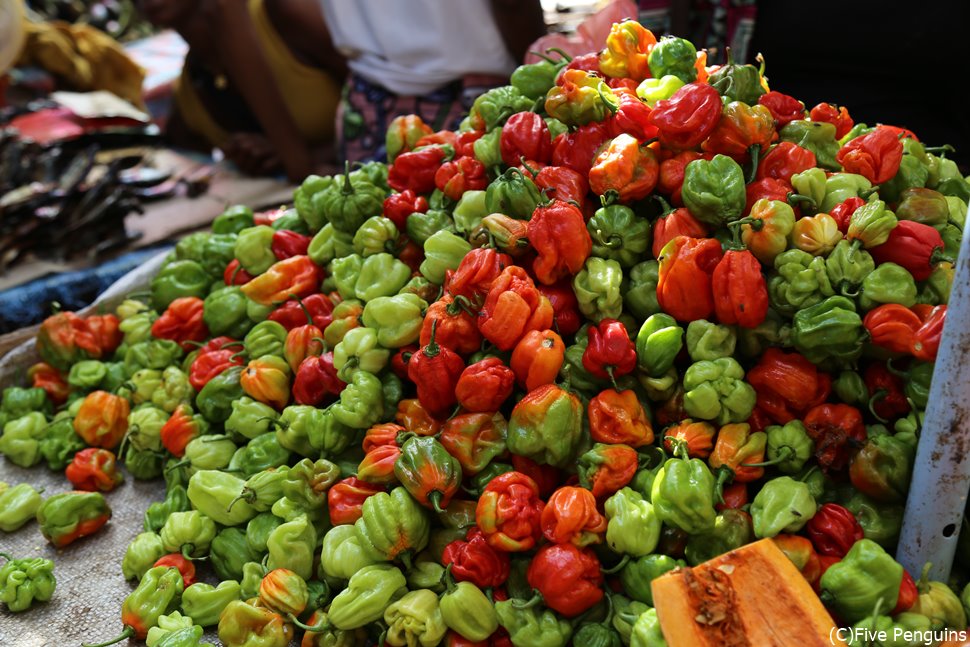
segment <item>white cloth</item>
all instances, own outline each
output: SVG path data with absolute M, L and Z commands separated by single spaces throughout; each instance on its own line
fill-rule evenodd
M 516 63 L 508 52 L 491 12 L 490 0 L 320 0 L 335 47 L 348 58 L 348 66 L 352 72 L 399 95 L 423 95 L 468 74 L 485 74 L 506 76 L 514 70 Z

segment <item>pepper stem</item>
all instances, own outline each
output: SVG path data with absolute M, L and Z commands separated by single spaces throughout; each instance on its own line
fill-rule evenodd
M 786 200 L 789 205 L 796 208 L 801 203 L 805 203 L 810 209 L 817 210 L 818 206 L 817 202 L 812 197 L 792 192 L 788 192 L 786 196 Z
M 434 358 L 439 354 L 440 348 L 436 342 L 436 334 L 437 318 L 432 323 L 431 335 L 428 344 L 421 350 L 427 358 Z
M 124 640 L 131 638 L 135 636 L 135 632 L 134 628 L 130 626 L 126 626 L 122 633 L 113 639 L 105 642 L 95 644 L 85 643 L 80 647 L 107 647 L 118 643 Z
M 941 146 L 924 147 L 924 152 L 931 154 L 941 154 L 951 152 L 949 153 L 955 152 L 956 149 L 950 144 L 946 144 Z
M 927 562 L 923 567 L 920 578 L 917 582 L 917 589 L 920 594 L 927 594 L 930 590 L 929 572 L 932 567 L 932 562 Z
M 662 218 L 674 212 L 676 209 L 659 194 L 654 193 L 649 197 L 660 203 L 662 212 L 657 218 Z
M 611 567 L 607 568 L 601 568 L 600 570 L 602 574 L 609 575 L 614 574 L 620 571 L 627 565 L 630 560 L 630 556 L 626 553 L 617 564 Z
M 955 261 L 952 257 L 946 254 L 943 248 L 937 247 L 933 251 L 929 259 L 929 265 L 935 265 L 941 262 L 945 262 L 954 263 Z
M 611 205 L 619 202 L 620 195 L 618 191 L 614 189 L 609 189 L 603 193 L 600 199 L 601 204 L 603 207 L 607 207 Z
M 869 399 L 867 404 L 869 410 L 872 414 L 880 423 L 885 424 L 889 421 L 878 414 L 875 409 L 875 405 L 882 400 L 888 395 L 888 391 L 884 388 L 880 388 L 875 391 Z
M 452 569 L 453 563 L 449 563 L 445 568 L 438 583 L 446 587 L 445 593 L 449 593 L 455 590 L 457 586 L 456 582 L 452 573 Z
M 427 498 L 429 503 L 431 503 L 433 509 L 438 513 L 443 513 L 446 511 L 441 506 L 442 499 L 444 495 L 441 491 L 437 490 L 433 490 L 428 494 Z
M 735 471 L 726 465 L 722 465 L 718 470 L 717 480 L 715 486 L 715 493 L 718 503 L 724 504 L 723 493 L 723 489 L 726 484 L 730 484 L 735 479 Z
M 298 627 L 306 631 L 315 633 L 323 631 L 329 628 L 331 625 L 328 619 L 316 625 L 311 626 L 301 622 L 292 614 L 287 614 L 289 622 Z
M 675 436 L 665 436 L 664 441 L 670 443 L 673 457 L 685 460 L 689 459 L 688 443 L 682 439 Z
M 0 557 L 2 557 L 8 561 L 14 561 L 14 558 L 10 555 L 9 554 L 4 552 L 0 552 Z
M 789 459 L 795 455 L 795 450 L 788 445 L 780 447 L 778 456 L 774 459 L 757 463 L 743 463 L 739 466 L 752 468 L 763 467 L 775 465 Z
M 244 486 L 240 494 L 230 501 L 225 511 L 229 513 L 236 503 L 240 500 L 245 500 L 251 504 L 255 499 L 255 491 L 248 487 Z
M 533 179 L 538 175 L 539 169 L 534 168 L 529 165 L 525 157 L 526 156 L 520 156 L 520 163 L 522 167 L 523 167 L 532 175 Z
M 748 148 L 748 151 L 751 156 L 751 167 L 748 175 L 746 181 L 749 184 L 753 182 L 758 170 L 761 148 L 760 144 L 754 144 Z
M 315 325 L 311 314 L 300 298 L 293 294 L 289 296 L 293 299 L 295 299 L 298 305 L 303 312 L 306 317 L 307 321 L 309 325 Z
M 354 189 L 352 185 L 349 177 L 350 173 L 350 162 L 345 160 L 344 185 L 342 189 L 342 195 L 348 196 L 354 193 Z
M 533 589 L 533 596 L 529 599 L 524 601 L 519 599 L 514 600 L 511 605 L 515 609 L 523 610 L 530 609 L 542 603 L 543 601 L 543 596 L 537 589 Z
M 558 47 L 551 47 L 544 50 L 547 55 L 550 51 L 556 53 L 560 55 L 564 61 L 568 62 L 573 60 L 571 55 L 570 55 L 562 49 Z

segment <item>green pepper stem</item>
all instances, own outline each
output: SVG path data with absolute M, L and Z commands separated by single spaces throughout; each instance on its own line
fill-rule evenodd
M 867 405 L 870 412 L 880 423 L 884 424 L 888 423 L 888 420 L 879 415 L 875 410 L 875 404 L 884 399 L 888 395 L 888 391 L 884 388 L 880 388 L 875 391 L 869 399 Z
M 630 560 L 630 556 L 628 554 L 624 554 L 620 561 L 612 567 L 608 568 L 601 568 L 600 570 L 602 574 L 609 575 L 614 574 L 620 571 L 627 565 Z
M 348 196 L 354 193 L 354 189 L 351 182 L 349 177 L 350 173 L 350 162 L 345 160 L 344 185 L 342 189 L 342 195 Z
M 230 501 L 226 509 L 227 513 L 231 512 L 232 509 L 239 500 L 245 500 L 251 504 L 255 501 L 256 495 L 255 491 L 247 486 L 244 486 L 240 494 Z
M 289 622 L 298 627 L 306 631 L 316 633 L 323 631 L 329 628 L 331 625 L 328 619 L 316 625 L 311 626 L 303 623 L 292 614 L 287 614 Z
M 523 167 L 532 175 L 533 179 L 538 175 L 539 169 L 534 168 L 529 165 L 525 157 L 526 156 L 520 156 L 520 163 L 522 167 Z
M 543 596 L 537 589 L 533 589 L 533 596 L 527 600 L 524 601 L 520 599 L 513 600 L 511 606 L 516 609 L 523 610 L 530 609 L 542 603 L 543 601 Z
M 924 147 L 924 152 L 931 154 L 937 154 L 950 153 L 955 152 L 956 149 L 950 144 L 946 144 L 941 146 Z
M 929 259 L 930 265 L 935 265 L 941 262 L 945 262 L 954 263 L 955 261 L 952 257 L 946 254 L 943 248 L 936 247 L 933 251 Z
M 723 489 L 726 484 L 730 484 L 735 479 L 735 471 L 726 465 L 722 465 L 718 469 L 717 479 L 714 492 L 718 503 L 724 503 L 723 494 Z
M 445 511 L 441 506 L 441 502 L 444 495 L 441 491 L 437 490 L 433 490 L 428 494 L 427 498 L 429 503 L 431 503 L 433 509 L 438 513 L 444 513 Z
M 805 203 L 810 209 L 817 210 L 818 206 L 817 202 L 812 197 L 792 192 L 788 192 L 786 198 L 787 203 L 793 207 L 799 206 L 800 203 Z
M 749 184 L 753 182 L 757 173 L 760 157 L 761 148 L 760 144 L 754 144 L 748 148 L 748 151 L 751 156 L 751 167 L 746 182 Z
M 441 350 L 436 342 L 436 332 L 437 320 L 435 319 L 432 323 L 431 335 L 428 344 L 421 350 L 427 358 L 435 358 Z
M 559 54 L 562 58 L 562 60 L 568 62 L 573 60 L 571 55 L 570 55 L 559 47 L 551 47 L 544 50 L 546 54 L 553 52 Z
M 443 594 L 452 592 L 457 588 L 457 584 L 452 574 L 452 569 L 453 563 L 449 563 L 443 571 L 438 583 L 442 585 L 447 589 Z
M 118 643 L 124 640 L 131 638 L 135 636 L 135 632 L 134 628 L 127 625 L 120 635 L 108 641 L 95 644 L 85 643 L 80 647 L 107 647 Z
M 757 463 L 743 463 L 739 466 L 752 468 L 765 467 L 775 465 L 789 459 L 795 455 L 795 450 L 791 447 L 786 445 L 779 448 L 779 455 L 774 459 Z
M 688 446 L 687 442 L 675 436 L 665 436 L 663 441 L 669 442 L 672 448 L 671 450 L 673 457 L 682 459 L 683 460 L 688 460 L 689 458 Z
M 295 299 L 298 305 L 303 312 L 306 318 L 309 325 L 315 325 L 311 314 L 304 304 L 301 299 L 294 294 L 290 294 L 290 298 Z
M 614 189 L 609 189 L 604 192 L 600 198 L 600 200 L 602 207 L 608 207 L 615 203 L 619 202 L 620 195 L 618 191 Z
M 655 193 L 649 197 L 660 203 L 661 207 L 661 214 L 657 218 L 662 218 L 674 212 L 676 209 L 659 194 Z
M 413 568 L 413 564 L 411 556 L 411 553 L 408 549 L 408 551 L 401 552 L 399 556 L 402 563 L 406 572 L 410 572 Z
M 917 589 L 920 594 L 925 594 L 930 592 L 929 572 L 932 567 L 932 562 L 927 562 L 923 567 L 920 578 L 917 582 Z

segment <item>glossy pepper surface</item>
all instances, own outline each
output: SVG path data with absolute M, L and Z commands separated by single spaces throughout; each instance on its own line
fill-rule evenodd
M 532 391 L 516 404 L 509 419 L 507 445 L 512 453 L 528 457 L 538 462 L 564 468 L 572 459 L 582 433 L 582 407 L 578 397 L 553 384 L 547 384 Z
M 103 496 L 96 492 L 70 492 L 54 495 L 46 499 L 37 511 L 37 518 L 41 532 L 48 541 L 58 548 L 65 546 L 82 537 L 95 533 L 111 518 L 111 510 Z

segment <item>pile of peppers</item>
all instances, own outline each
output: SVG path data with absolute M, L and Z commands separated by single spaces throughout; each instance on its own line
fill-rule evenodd
M 436 131 L 414 115 L 394 119 L 387 133 L 388 163 L 367 163 L 331 177 L 309 176 L 295 192 L 292 207 L 262 214 L 237 205 L 216 218 L 210 231 L 182 238 L 146 291 L 99 316 L 56 313 L 42 324 L 27 385 L 5 388 L 0 406 L 0 452 L 14 464 L 63 470 L 77 491 L 46 498 L 22 484 L 0 494 L 0 531 L 15 531 L 36 516 L 43 534 L 57 548 L 98 530 L 110 517 L 109 492 L 129 476 L 159 482 L 159 494 L 120 560 L 123 576 L 138 585 L 121 605 L 121 635 L 162 647 L 196 646 L 209 626 L 226 646 L 345 645 L 665 645 L 649 584 L 657 577 L 763 538 L 772 539 L 814 588 L 841 627 L 966 629 L 970 597 L 970 530 L 961 534 L 954 577 L 946 583 L 907 573 L 893 560 L 970 193 L 946 147 L 929 147 L 903 127 L 854 123 L 847 107 L 826 103 L 811 107 L 768 86 L 761 67 L 734 63 L 709 68 L 705 53 L 677 36 L 660 38 L 629 19 L 614 25 L 602 51 L 571 59 L 557 52 L 515 70 L 510 83 L 480 95 L 457 131 Z M 0 572 L 0 597 L 14 611 L 50 595 L 41 564 L 11 561 Z

